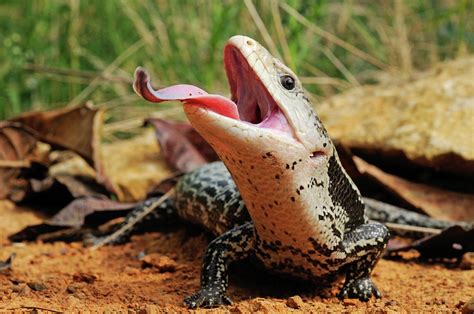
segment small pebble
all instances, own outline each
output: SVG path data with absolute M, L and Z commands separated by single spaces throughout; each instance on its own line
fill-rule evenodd
M 30 294 L 31 290 L 27 285 L 23 283 L 23 284 L 16 285 L 12 287 L 12 292 L 18 293 L 21 296 L 25 296 Z
M 159 254 L 153 253 L 142 258 L 142 267 L 151 267 L 158 270 L 160 273 L 167 272 L 173 272 L 175 271 L 177 267 L 177 263 L 172 259 L 166 256 L 161 255 Z
M 78 282 L 85 282 L 91 284 L 93 284 L 98 278 L 96 275 L 80 272 L 73 274 L 73 281 Z
M 301 297 L 297 295 L 295 296 L 289 297 L 287 300 L 286 305 L 291 308 L 295 309 L 299 309 L 304 306 L 304 302 L 301 298 Z
M 67 292 L 72 294 L 78 291 L 78 287 L 76 285 L 72 284 L 70 285 L 68 285 L 68 287 L 66 289 Z
M 30 282 L 26 284 L 28 285 L 28 287 L 34 291 L 42 291 L 47 289 L 47 286 L 41 283 L 35 282 Z
M 344 299 L 344 302 L 343 300 L 344 305 L 356 305 L 358 304 L 358 300 L 356 299 Z
M 474 252 L 466 252 L 462 257 L 460 264 L 460 268 L 465 270 L 469 270 L 474 269 Z
M 461 311 L 462 313 L 463 314 L 473 314 L 474 312 L 474 298 L 471 298 L 470 300 L 465 303 Z

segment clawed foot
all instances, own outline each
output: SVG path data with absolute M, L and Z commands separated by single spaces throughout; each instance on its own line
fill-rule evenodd
M 209 288 L 205 288 L 189 297 L 185 298 L 184 303 L 188 308 L 192 308 L 203 307 L 207 308 L 216 307 L 220 305 L 228 305 L 232 304 L 232 302 L 229 297 L 228 297 L 223 293 L 216 289 Z
M 345 283 L 338 296 L 340 299 L 351 298 L 356 298 L 362 301 L 368 301 L 373 295 L 377 298 L 381 298 L 381 294 L 375 285 L 369 277 L 364 277 L 362 278 L 356 279 Z

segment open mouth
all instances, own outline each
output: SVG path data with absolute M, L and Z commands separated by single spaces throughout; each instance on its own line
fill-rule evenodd
M 279 130 L 285 132 L 292 133 L 287 120 L 285 116 L 270 93 L 261 81 L 257 73 L 255 73 L 238 49 L 232 46 L 227 46 L 224 55 L 224 60 L 231 91 L 231 99 L 236 104 L 239 115 L 241 121 L 251 124 L 261 128 L 269 128 Z
M 158 90 L 154 90 L 151 85 L 149 76 L 144 69 L 137 68 L 135 75 L 134 90 L 145 99 L 152 102 L 159 102 L 177 100 L 184 102 L 185 105 L 192 105 L 207 109 L 220 115 L 260 128 L 264 128 L 276 130 L 283 132 L 292 137 L 293 133 L 287 119 L 277 103 L 262 82 L 259 77 L 263 73 L 255 73 L 239 50 L 232 45 L 228 45 L 225 49 L 224 60 L 231 92 L 231 100 L 222 96 L 209 94 L 203 90 L 193 85 L 176 85 Z

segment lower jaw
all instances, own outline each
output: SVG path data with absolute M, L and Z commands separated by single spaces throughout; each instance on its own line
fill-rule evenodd
M 281 110 L 276 110 L 270 114 L 271 115 L 261 122 L 256 124 L 241 120 L 236 119 L 222 115 L 200 105 L 189 103 L 184 105 L 184 110 L 192 125 L 197 129 L 197 124 L 206 124 L 214 122 L 220 119 L 223 121 L 222 125 L 222 129 L 228 128 L 228 126 L 224 126 L 224 124 L 230 125 L 233 121 L 237 126 L 240 124 L 247 126 L 257 132 L 261 131 L 264 133 L 271 132 L 275 134 L 279 134 L 291 138 L 296 141 L 293 131 L 288 122 L 285 116 Z M 204 115 L 208 115 L 209 119 L 203 119 Z M 200 122 L 198 119 L 194 119 L 193 116 L 199 116 Z

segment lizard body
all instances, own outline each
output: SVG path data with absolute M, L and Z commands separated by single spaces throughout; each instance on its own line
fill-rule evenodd
M 388 229 L 380 223 L 370 222 L 365 214 L 364 202 L 357 188 L 341 165 L 333 144 L 312 106 L 295 74 L 254 40 L 243 36 L 233 36 L 225 48 L 224 59 L 233 101 L 220 96 L 210 95 L 195 86 L 179 85 L 156 91 L 152 88 L 147 73 L 137 68 L 134 90 L 149 101 L 181 100 L 184 104 L 185 113 L 193 126 L 215 150 L 223 162 L 211 163 L 184 175 L 178 182 L 172 201 L 176 216 L 203 226 L 218 237 L 209 244 L 205 254 L 201 276 L 201 290 L 184 300 L 188 307 L 206 307 L 229 303 L 230 299 L 226 296 L 228 263 L 252 256 L 272 271 L 317 282 L 338 273 L 345 273 L 346 279 L 339 296 L 358 298 L 365 301 L 373 296 L 380 297 L 380 293 L 370 278 L 373 268 L 383 252 L 389 237 Z

